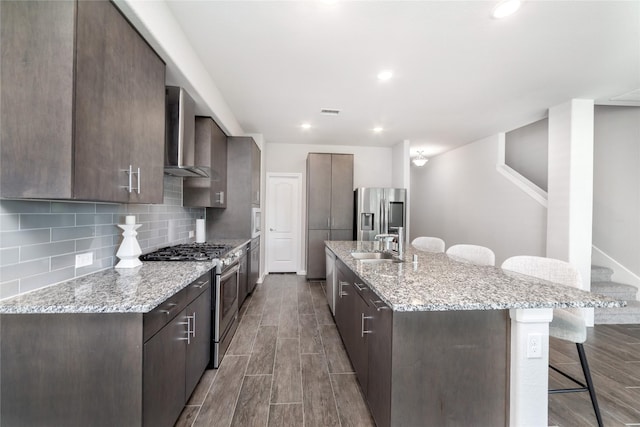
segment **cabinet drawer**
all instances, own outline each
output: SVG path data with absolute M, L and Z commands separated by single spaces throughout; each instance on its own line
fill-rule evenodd
M 201 276 L 193 282 L 187 287 L 187 302 L 189 303 L 192 301 L 209 288 L 211 287 L 213 278 L 212 270 Z
M 145 342 L 150 338 L 185 308 L 189 301 L 188 298 L 188 287 L 183 289 L 171 297 L 154 309 L 143 316 L 143 341 Z

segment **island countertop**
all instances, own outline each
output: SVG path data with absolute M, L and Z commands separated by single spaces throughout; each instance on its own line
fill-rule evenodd
M 112 268 L 50 286 L 0 301 L 0 314 L 70 313 L 147 313 L 187 286 L 203 274 L 217 266 L 217 260 L 210 261 L 145 261 L 141 266 L 130 269 L 118 269 Z M 229 240 L 211 240 L 207 243 L 228 244 L 236 249 L 248 243 L 248 239 Z
M 441 253 L 432 253 L 416 250 L 407 243 L 403 263 L 372 263 L 360 261 L 351 256 L 351 252 L 369 252 L 378 251 L 377 242 L 357 241 L 325 241 L 326 246 L 349 268 L 353 271 L 388 305 L 395 311 L 432 311 L 561 308 L 573 307 L 578 308 L 615 307 L 625 306 L 623 302 L 582 290 L 548 282 L 517 273 L 504 270 L 499 267 L 473 265 Z M 415 253 L 419 257 L 416 263 L 411 262 Z

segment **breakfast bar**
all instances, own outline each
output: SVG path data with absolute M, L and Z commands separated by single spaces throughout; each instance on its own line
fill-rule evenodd
M 548 330 L 554 308 L 618 307 L 620 302 L 593 293 L 548 282 L 491 266 L 476 266 L 442 253 L 422 252 L 407 246 L 402 259 L 395 256 L 366 256 L 372 253 L 382 253 L 376 241 L 326 241 L 326 247 L 335 254 L 338 279 L 338 293 L 335 316 L 337 325 L 366 399 L 378 426 L 427 424 L 432 425 L 464 424 L 469 425 L 547 425 L 548 391 Z M 541 340 L 541 349 L 532 353 L 527 344 L 531 337 Z

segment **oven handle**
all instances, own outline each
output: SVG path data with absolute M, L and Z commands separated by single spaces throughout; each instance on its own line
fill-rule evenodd
M 227 279 L 239 271 L 239 265 L 236 264 L 236 265 L 222 275 L 220 280 L 223 281 Z

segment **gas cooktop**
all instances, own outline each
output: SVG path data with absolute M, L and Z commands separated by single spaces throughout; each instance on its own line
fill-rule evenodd
M 140 259 L 144 261 L 206 261 L 222 257 L 233 248 L 229 245 L 202 243 L 192 243 L 190 244 L 183 244 L 162 248 L 150 253 L 141 256 Z

